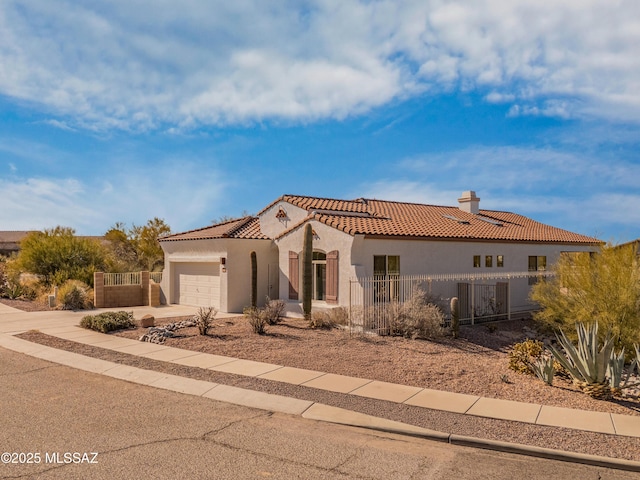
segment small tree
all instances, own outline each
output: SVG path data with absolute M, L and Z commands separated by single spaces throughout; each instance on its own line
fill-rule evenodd
M 154 271 L 161 270 L 164 265 L 164 253 L 158 239 L 171 233 L 170 227 L 161 219 L 155 217 L 142 226 L 134 225 L 128 230 L 123 222 L 118 222 L 105 233 L 105 239 L 109 241 L 109 255 L 107 261 L 109 270 L 113 272 L 122 272 L 142 270 Z
M 46 286 L 54 284 L 61 285 L 69 279 L 79 280 L 89 285 L 93 285 L 93 272 L 104 269 L 106 254 L 104 247 L 97 240 L 75 236 L 75 231 L 70 228 L 60 226 L 41 232 L 31 232 L 21 243 L 21 249 L 16 261 L 15 266 L 19 271 L 32 273 L 38 275 Z
M 542 310 L 535 315 L 537 319 L 555 330 L 560 329 L 566 332 L 576 331 L 574 326 L 580 322 L 589 322 L 598 321 L 602 335 L 611 332 L 617 348 L 624 347 L 626 352 L 633 352 L 633 344 L 640 342 L 640 273 L 635 245 L 618 246 L 604 245 L 598 254 L 583 253 L 563 255 L 553 267 L 555 276 L 536 284 L 532 289 L 531 298 L 541 306 Z
M 302 255 L 303 271 L 303 277 L 302 300 L 304 316 L 308 321 L 311 319 L 312 299 L 312 265 L 313 246 L 312 248 L 313 234 L 311 224 L 306 224 L 304 231 L 304 239 Z

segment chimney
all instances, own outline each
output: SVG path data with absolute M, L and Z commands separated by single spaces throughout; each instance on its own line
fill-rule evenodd
M 466 191 L 462 193 L 462 196 L 458 199 L 459 205 L 459 209 L 466 212 L 474 214 L 479 214 L 479 204 L 480 198 L 476 196 L 475 191 Z

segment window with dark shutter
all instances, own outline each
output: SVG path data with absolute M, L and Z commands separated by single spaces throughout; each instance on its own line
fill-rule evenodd
M 299 254 L 290 250 L 289 255 L 289 299 L 298 300 L 299 296 Z
M 326 261 L 326 267 L 327 271 L 326 282 L 326 299 L 327 303 L 338 303 L 338 299 L 339 279 L 338 274 L 339 270 L 338 255 L 338 251 L 327 252 Z

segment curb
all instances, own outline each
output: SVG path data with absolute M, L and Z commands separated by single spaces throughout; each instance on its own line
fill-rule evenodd
M 216 400 L 263 410 L 288 414 L 299 415 L 305 419 L 356 427 L 387 433 L 409 436 L 456 445 L 490 450 L 567 462 L 584 464 L 634 472 L 640 472 L 640 462 L 571 452 L 440 432 L 319 403 L 304 401 L 282 396 L 222 385 L 210 384 L 210 388 L 203 388 L 201 393 L 193 393 L 176 386 L 161 386 L 159 380 L 143 381 L 141 376 L 151 371 L 97 359 L 100 369 L 93 365 L 83 365 L 78 360 L 85 356 L 34 343 L 5 334 L 0 334 L 0 347 L 47 361 L 92 373 L 100 374 L 142 385 L 210 398 Z M 178 378 L 189 384 L 199 385 L 206 382 L 163 374 L 161 380 L 168 380 L 172 377 Z M 126 375 L 117 375 L 106 373 L 119 367 L 125 370 Z M 259 401 L 251 397 L 259 395 Z

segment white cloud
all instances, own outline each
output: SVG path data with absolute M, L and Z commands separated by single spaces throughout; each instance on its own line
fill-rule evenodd
M 110 176 L 95 183 L 85 182 L 72 178 L 61 179 L 39 178 L 0 180 L 0 189 L 3 193 L 3 207 L 0 211 L 0 224 L 7 230 L 39 230 L 59 225 L 72 227 L 80 234 L 102 234 L 117 221 L 139 225 L 156 216 L 162 218 L 177 232 L 205 225 L 209 222 L 213 205 L 219 200 L 225 188 L 225 184 L 218 179 L 222 176 L 212 169 L 205 171 L 190 162 L 180 162 L 172 166 L 159 164 L 147 168 L 125 167 Z
M 464 150 L 407 158 L 393 168 L 394 178 L 383 178 L 373 184 L 361 184 L 358 196 L 431 204 L 456 206 L 458 197 L 464 190 L 475 190 L 481 199 L 480 208 L 515 212 L 555 226 L 590 235 L 605 235 L 604 240 L 629 240 L 640 236 L 640 213 L 633 207 L 640 203 L 636 182 L 640 175 L 640 165 L 616 159 L 603 159 L 585 154 L 560 151 L 550 148 L 496 147 L 475 146 Z M 608 231 L 620 231 L 625 238 L 605 238 Z
M 609 117 L 637 121 L 640 108 L 640 59 L 636 48 L 640 41 L 640 4 L 634 0 L 590 0 L 550 3 L 531 0 L 476 0 L 472 1 L 414 0 L 399 2 L 392 0 L 345 2 L 336 0 L 222 1 L 115 0 L 96 4 L 66 0 L 6 0 L 0 4 L 0 94 L 38 105 L 60 119 L 54 120 L 62 128 L 130 128 L 143 130 L 177 126 L 187 128 L 201 124 L 238 124 L 265 120 L 310 121 L 322 118 L 344 118 L 423 91 L 476 90 L 490 102 L 515 102 L 512 114 Z

